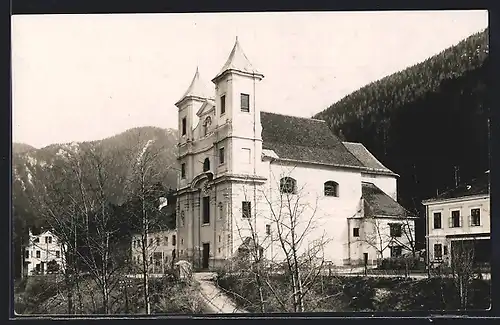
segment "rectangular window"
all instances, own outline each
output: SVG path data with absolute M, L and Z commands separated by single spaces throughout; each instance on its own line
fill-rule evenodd
M 473 208 L 475 209 L 471 209 L 471 226 L 480 226 L 480 209 L 478 208 Z
M 438 259 L 442 259 L 442 244 L 434 244 L 434 258 L 440 260 Z
M 183 163 L 181 165 L 181 178 L 184 179 L 186 178 L 186 165 L 187 164 Z
M 182 237 L 181 240 L 181 245 L 184 244 L 184 241 Z
M 221 236 L 219 234 L 218 239 L 219 244 L 221 241 Z
M 45 243 L 52 243 L 52 237 L 48 236 L 46 236 L 45 239 Z
M 242 217 L 245 218 L 250 218 L 251 216 L 251 202 L 247 201 L 243 201 L 242 204 Z
M 182 121 L 182 134 L 183 136 L 186 135 L 187 131 L 187 122 L 186 118 L 183 118 Z
M 160 246 L 160 238 L 158 237 L 156 237 L 156 246 Z
M 434 212 L 434 229 L 441 229 L 442 225 L 441 224 L 441 214 L 440 212 L 436 212 L 435 214 Z
M 443 255 L 447 255 L 448 253 L 448 248 L 446 244 L 444 247 L 443 245 Z
M 401 237 L 402 231 L 402 229 L 401 224 L 390 224 L 390 237 Z
M 36 252 L 36 258 L 40 258 L 41 257 L 41 253 L 38 249 Z
M 244 112 L 249 112 L 249 95 L 247 94 L 243 94 L 242 92 L 241 97 L 241 111 Z
M 219 163 L 220 165 L 224 164 L 225 160 L 224 148 L 220 148 L 219 151 Z
M 451 223 L 450 227 L 460 227 L 461 225 L 460 218 L 461 220 L 460 211 L 458 210 L 454 210 L 456 211 L 452 211 L 451 216 Z
M 222 95 L 220 99 L 221 101 L 221 107 L 220 112 L 221 110 L 220 115 L 226 114 L 225 113 L 225 107 L 226 109 L 225 104 L 226 104 L 225 101 L 225 95 Z
M 210 206 L 209 201 L 210 203 L 210 197 L 208 196 L 204 197 L 203 198 L 203 224 L 209 224 L 210 222 Z
M 40 240 L 38 236 L 37 238 L 34 239 L 34 243 L 39 243 Z
M 266 235 L 270 235 L 271 233 L 271 225 L 267 224 L 266 225 Z
M 251 149 L 247 148 L 242 148 L 242 162 L 246 164 L 250 164 L 251 162 Z
M 60 258 L 60 251 L 56 251 L 56 258 Z
M 353 228 L 353 237 L 359 237 L 359 228 Z
M 26 250 L 25 253 L 25 257 L 27 260 L 30 256 L 30 254 L 29 250 Z
M 402 254 L 402 247 L 400 246 L 393 246 L 391 247 L 390 248 L 390 252 L 391 258 L 396 258 L 401 256 Z
M 176 246 L 176 235 L 172 235 L 172 246 Z

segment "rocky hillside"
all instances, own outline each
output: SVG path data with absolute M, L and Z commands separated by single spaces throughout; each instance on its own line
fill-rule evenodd
M 109 188 L 113 191 L 112 195 L 114 204 L 122 204 L 126 198 L 125 187 L 131 173 L 132 164 L 147 151 L 154 153 L 154 172 L 159 180 L 167 187 L 175 188 L 177 173 L 175 169 L 175 151 L 177 140 L 177 131 L 175 130 L 152 127 L 143 127 L 131 129 L 112 137 L 97 141 L 90 142 L 62 144 L 55 144 L 39 149 L 22 144 L 14 144 L 12 165 L 13 171 L 13 195 L 15 214 L 24 215 L 24 219 L 31 219 L 32 214 L 28 200 L 30 193 L 37 193 L 37 186 L 45 186 L 49 182 L 55 182 L 54 177 L 64 177 L 56 171 L 71 170 L 75 155 L 88 155 L 94 149 L 105 154 L 109 161 L 106 162 L 111 183 Z M 37 217 L 28 222 L 36 222 Z
M 420 63 L 370 84 L 352 93 L 314 116 L 326 120 L 333 132 L 348 141 L 361 142 L 385 165 L 401 176 L 398 184 L 400 201 L 409 209 L 422 211 L 421 201 L 454 186 L 456 182 L 466 182 L 473 178 L 480 176 L 489 168 L 489 108 L 487 100 L 489 91 L 487 85 L 489 60 L 488 29 L 466 39 L 454 46 Z

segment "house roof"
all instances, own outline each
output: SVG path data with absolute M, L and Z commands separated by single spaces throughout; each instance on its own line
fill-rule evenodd
M 244 53 L 238 41 L 237 37 L 234 46 L 226 62 L 223 66 L 218 74 L 214 77 L 212 81 L 214 81 L 225 73 L 226 71 L 231 70 L 237 71 L 249 74 L 255 74 L 264 77 L 250 62 Z
M 489 170 L 482 175 L 468 182 L 463 183 L 456 187 L 446 191 L 424 202 L 445 200 L 452 199 L 462 198 L 466 197 L 482 195 L 489 195 Z
M 364 145 L 360 143 L 348 142 L 343 142 L 344 146 L 366 167 L 372 169 L 383 171 L 386 172 L 391 173 L 393 172 L 386 167 L 379 161 L 375 157 L 372 153 L 370 153 Z
M 200 76 L 198 68 L 197 68 L 194 76 L 188 88 L 184 94 L 181 98 L 176 104 L 177 105 L 184 99 L 188 97 L 191 97 L 203 99 L 208 99 L 213 97 L 209 91 L 204 81 L 200 79 Z
M 402 217 L 406 217 L 411 214 L 395 200 L 388 195 L 375 185 L 372 183 L 366 182 L 362 182 L 362 196 L 364 203 L 365 217 L 366 215 L 373 216 L 381 216 Z
M 358 160 L 330 130 L 325 121 L 314 119 L 297 117 L 265 112 L 261 112 L 261 117 L 263 149 L 272 150 L 277 154 L 279 158 L 327 164 L 348 166 L 355 167 L 364 167 L 362 163 Z

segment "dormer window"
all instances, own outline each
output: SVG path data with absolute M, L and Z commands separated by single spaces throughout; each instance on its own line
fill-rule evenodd
M 241 97 L 241 111 L 244 112 L 249 112 L 249 95 L 247 94 L 243 94 L 242 92 Z
M 203 172 L 209 171 L 210 169 L 210 162 L 209 158 L 207 158 L 204 160 L 203 167 Z
M 186 135 L 187 131 L 187 121 L 185 117 L 183 118 L 182 119 L 182 136 Z
M 334 181 L 328 181 L 324 183 L 324 195 L 327 196 L 339 197 L 338 190 L 338 183 Z
M 221 115 L 225 114 L 225 95 L 222 95 L 220 98 L 221 103 L 220 114 Z

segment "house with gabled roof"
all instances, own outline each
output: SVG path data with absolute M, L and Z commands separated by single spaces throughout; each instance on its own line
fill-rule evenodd
M 355 248 L 351 241 L 355 225 L 354 218 L 366 216 L 362 212 L 372 208 L 377 217 L 406 222 L 408 214 L 397 202 L 397 175 L 382 164 L 360 143 L 342 142 L 329 128 L 324 120 L 284 115 L 260 111 L 259 83 L 265 76 L 250 63 L 237 39 L 228 59 L 219 72 L 212 80 L 215 89 L 211 92 L 201 78 L 198 69 L 187 90 L 177 103 L 179 123 L 178 157 L 179 169 L 177 200 L 177 225 L 179 258 L 193 261 L 195 267 L 205 269 L 214 267 L 234 257 L 252 239 L 267 260 L 284 259 L 282 247 L 285 227 L 290 227 L 290 215 L 296 217 L 296 233 L 300 235 L 300 254 L 308 254 L 319 246 L 326 260 L 338 265 L 354 263 L 367 254 L 371 260 L 379 257 L 365 245 Z M 295 203 L 295 209 L 283 209 L 284 200 Z
M 453 261 L 454 251 L 467 246 L 472 250 L 474 262 L 478 264 L 490 264 L 491 252 L 490 195 L 490 187 L 489 170 L 475 179 L 459 184 L 455 187 L 427 200 L 422 201 L 426 212 L 426 250 L 428 263 L 432 268 L 443 263 L 451 267 Z

